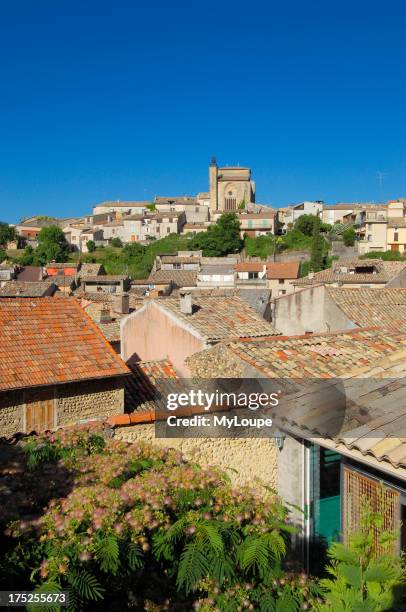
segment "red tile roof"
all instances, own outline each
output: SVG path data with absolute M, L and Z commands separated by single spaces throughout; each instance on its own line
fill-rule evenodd
M 129 374 L 129 369 L 107 342 L 98 328 L 84 312 L 75 299 L 68 298 L 61 300 L 47 298 L 19 299 L 0 299 L 0 391 L 37 386 L 45 386 L 89 379 L 102 378 Z
M 262 272 L 265 264 L 261 262 L 241 262 L 236 264 L 236 268 L 235 268 L 237 272 Z
M 295 279 L 299 277 L 299 273 L 300 261 L 293 261 L 291 262 L 285 262 L 267 263 L 267 279 Z

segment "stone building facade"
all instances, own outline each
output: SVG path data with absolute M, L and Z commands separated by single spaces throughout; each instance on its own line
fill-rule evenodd
M 251 169 L 244 167 L 218 167 L 215 157 L 213 158 L 209 167 L 210 204 L 210 212 L 212 216 L 219 212 L 229 212 L 236 211 L 242 203 L 246 204 L 251 202 L 255 202 L 255 183 L 251 178 Z
M 122 379 L 116 378 L 96 380 L 44 387 L 37 389 L 29 389 L 17 390 L 0 394 L 0 436 L 9 437 L 18 432 L 26 433 L 64 426 L 95 419 L 103 420 L 114 414 L 122 413 L 124 409 L 124 387 Z

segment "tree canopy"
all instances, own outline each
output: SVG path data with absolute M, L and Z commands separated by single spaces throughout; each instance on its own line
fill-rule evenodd
M 12 241 L 17 239 L 17 234 L 15 228 L 4 222 L 0 222 L 0 247 L 4 247 L 3 248 L 7 247 L 7 244 Z
M 310 237 L 313 236 L 314 225 L 315 225 L 317 218 L 319 221 L 319 231 L 323 233 L 327 232 L 331 229 L 331 225 L 321 222 L 319 216 L 308 214 L 304 214 L 297 219 L 293 228 Z
M 61 228 L 55 225 L 52 225 L 47 227 L 43 227 L 38 234 L 38 246 L 35 250 L 33 256 L 33 262 L 37 265 L 44 265 L 52 261 L 61 262 L 66 262 L 68 259 L 70 249 L 65 237 L 64 233 Z
M 199 232 L 193 237 L 190 246 L 191 250 L 202 250 L 204 256 L 225 256 L 229 254 L 239 252 L 243 246 L 243 242 L 240 236 L 240 223 L 237 217 L 234 213 L 225 213 L 218 219 L 216 223 L 210 226 L 206 232 Z

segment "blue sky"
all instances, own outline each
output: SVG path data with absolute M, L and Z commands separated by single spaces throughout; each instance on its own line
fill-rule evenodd
M 257 200 L 277 206 L 306 199 L 322 199 L 329 201 L 377 200 L 406 196 L 406 128 L 405 123 L 406 69 L 405 5 L 400 2 L 350 1 L 298 2 L 228 2 L 165 2 L 69 0 L 16 0 L 0 3 L 0 219 L 11 221 L 33 214 L 73 215 L 87 212 L 93 203 L 107 199 L 149 199 L 156 195 L 191 193 L 208 189 L 207 165 L 213 153 L 223 165 L 250 165 L 257 183 Z M 377 173 L 383 172 L 381 185 Z

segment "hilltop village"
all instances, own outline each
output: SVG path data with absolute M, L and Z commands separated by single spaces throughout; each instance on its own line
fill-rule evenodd
M 305 201 L 278 209 L 256 202 L 256 187 L 249 167 L 220 167 L 213 157 L 209 167 L 209 190 L 192 196 L 156 196 L 153 201 L 109 201 L 95 204 L 91 213 L 75 218 L 36 216 L 0 226 L 0 331 L 2 358 L 0 362 L 0 436 L 7 451 L 3 476 L 9 474 L 8 454 L 30 433 L 69 431 L 72 426 L 98 425 L 112 440 L 128 443 L 130 449 L 146 442 L 175 449 L 205 469 L 215 465 L 226 472 L 235 488 L 260 480 L 292 508 L 290 519 L 302 535 L 292 537 L 297 556 L 305 569 L 313 568 L 319 554 L 314 542 L 330 545 L 340 533 L 343 541 L 361 525 L 361 502 L 366 497 L 382 515 L 387 529 L 395 529 L 395 550 L 406 548 L 406 531 L 395 527 L 406 514 L 406 404 L 403 394 L 406 358 L 406 198 L 380 203 L 336 203 Z M 277 436 L 156 436 L 158 397 L 180 388 L 183 380 L 265 380 L 285 384 L 322 382 L 346 398 L 347 413 L 344 423 L 329 395 L 306 385 L 293 409 L 279 415 Z M 182 414 L 191 416 L 197 410 L 186 404 Z M 379 495 L 385 482 L 385 498 Z

